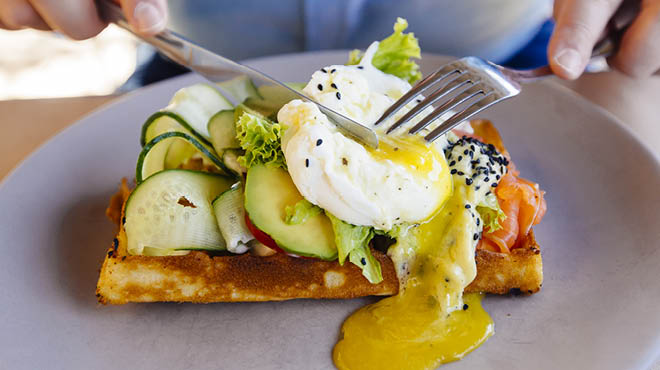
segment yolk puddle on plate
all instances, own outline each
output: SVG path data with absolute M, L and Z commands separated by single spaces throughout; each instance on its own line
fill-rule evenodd
M 460 359 L 466 354 L 477 347 L 493 334 L 493 322 L 481 305 L 482 294 L 462 294 L 464 288 L 475 275 L 473 240 L 472 216 L 465 208 L 467 189 L 462 186 L 457 186 L 443 209 L 428 222 L 412 230 L 409 236 L 415 238 L 418 248 L 415 260 L 410 269 L 410 275 L 399 294 L 361 308 L 350 316 L 342 325 L 342 337 L 333 350 L 334 363 L 340 369 L 432 369 L 444 363 Z

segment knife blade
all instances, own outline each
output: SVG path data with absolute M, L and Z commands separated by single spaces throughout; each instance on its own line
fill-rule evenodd
M 242 74 L 260 82 L 276 85 L 287 90 L 302 100 L 313 103 L 343 132 L 365 144 L 374 148 L 378 148 L 378 138 L 374 131 L 335 111 L 313 100 L 272 77 L 255 69 L 212 52 L 169 29 L 151 37 L 143 36 L 134 32 L 123 14 L 121 8 L 109 0 L 96 0 L 100 18 L 107 22 L 113 23 L 129 31 L 142 40 L 152 45 L 159 51 L 175 62 L 192 70 L 212 82 L 219 82 L 234 77 L 238 74 Z

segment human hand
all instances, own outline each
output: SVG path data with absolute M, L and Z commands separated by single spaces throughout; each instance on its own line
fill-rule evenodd
M 55 30 L 63 33 L 74 39 L 80 40 L 95 36 L 107 26 L 99 17 L 97 11 L 94 0 L 0 0 L 0 28 L 14 30 L 26 28 L 32 28 L 42 30 Z M 135 31 L 146 36 L 151 36 L 163 30 L 167 23 L 167 5 L 166 0 L 114 0 L 120 3 L 129 22 Z
M 655 74 L 660 74 L 660 0 L 555 0 L 554 9 L 554 17 L 557 23 L 548 48 L 548 59 L 555 74 L 566 79 L 575 79 L 583 72 L 588 62 L 592 49 L 602 34 L 609 20 L 620 6 L 635 8 L 639 9 L 628 29 L 625 31 L 616 54 L 607 59 L 611 66 L 632 77 L 645 77 Z

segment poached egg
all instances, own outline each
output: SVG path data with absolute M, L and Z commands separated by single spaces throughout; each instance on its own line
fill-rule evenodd
M 343 135 L 314 104 L 297 100 L 289 102 L 278 113 L 278 121 L 286 127 L 282 140 L 282 148 L 292 180 L 305 199 L 349 223 L 388 231 L 397 223 L 418 223 L 428 219 L 442 206 L 451 192 L 451 178 L 441 145 L 426 143 L 421 136 L 411 136 L 404 130 L 386 136 L 383 131 L 415 105 L 414 101 L 392 118 L 377 127 L 373 125 L 386 109 L 411 88 L 410 84 L 395 76 L 386 74 L 372 66 L 371 60 L 378 47 L 377 42 L 370 46 L 360 64 L 352 66 L 332 65 L 316 71 L 303 91 L 312 99 L 376 131 L 380 139 L 379 149 L 372 150 Z M 429 108 L 415 119 L 420 120 L 433 108 Z

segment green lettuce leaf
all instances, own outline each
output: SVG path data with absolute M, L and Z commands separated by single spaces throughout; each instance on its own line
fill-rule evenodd
M 306 200 L 302 199 L 293 206 L 289 205 L 285 207 L 285 222 L 290 225 L 295 225 L 305 223 L 309 219 L 321 213 L 322 209 Z
M 380 263 L 374 258 L 369 247 L 369 243 L 374 235 L 373 227 L 359 226 L 351 225 L 337 218 L 328 212 L 325 212 L 332 224 L 335 236 L 335 241 L 338 251 L 338 259 L 341 266 L 348 256 L 349 261 L 362 269 L 362 273 L 373 285 L 383 281 Z
M 365 276 L 370 283 L 377 284 L 383 280 L 381 268 L 380 264 L 372 254 L 368 244 L 364 244 L 353 249 L 349 255 L 350 262 L 361 268 L 363 276 Z
M 240 117 L 236 123 L 237 138 L 238 138 L 241 148 L 245 150 L 245 155 L 238 158 L 239 163 L 247 169 L 256 164 L 269 164 L 286 168 L 285 159 L 281 147 L 281 135 L 284 128 L 279 123 L 275 123 L 265 118 L 261 117 L 245 112 Z
M 394 33 L 380 42 L 378 48 L 373 57 L 372 64 L 377 68 L 385 73 L 391 74 L 408 81 L 411 85 L 422 77 L 419 66 L 410 58 L 420 59 L 421 52 L 417 38 L 415 38 L 414 33 L 402 33 L 408 26 L 407 20 L 398 17 L 394 27 Z M 349 55 L 349 60 L 348 65 L 354 65 L 359 63 L 362 58 L 363 54 L 360 50 L 353 50 Z
M 483 227 L 485 231 L 492 232 L 502 228 L 500 222 L 506 219 L 506 215 L 500 207 L 496 196 L 491 192 L 478 204 L 476 208 L 480 215 L 483 222 Z

